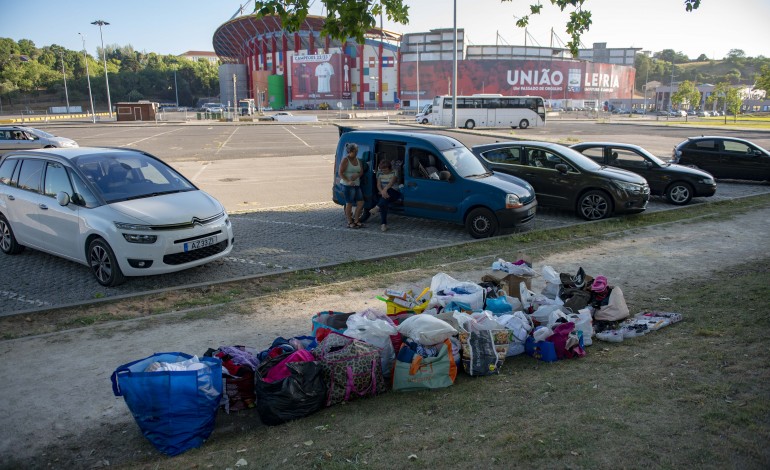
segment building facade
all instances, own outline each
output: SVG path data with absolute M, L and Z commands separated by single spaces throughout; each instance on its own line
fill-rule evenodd
M 363 45 L 351 40 L 340 42 L 319 34 L 325 18 L 309 16 L 297 33 L 284 32 L 279 18 L 244 15 L 232 19 L 218 28 L 214 35 L 214 50 L 224 64 L 244 64 L 246 76 L 235 79 L 247 81 L 247 95 L 238 98 L 254 98 L 260 107 L 314 108 L 325 104 L 332 108 L 418 108 L 438 95 L 452 94 L 453 61 L 455 42 L 453 28 L 404 35 L 376 28 L 367 31 Z M 464 30 L 457 29 L 457 94 L 495 93 L 510 95 L 537 95 L 548 99 L 556 107 L 573 101 L 590 102 L 594 107 L 611 99 L 632 98 L 635 70 L 628 62 L 637 49 L 623 49 L 622 61 L 617 61 L 613 52 L 592 54 L 594 61 L 573 59 L 565 48 L 502 46 L 464 46 Z

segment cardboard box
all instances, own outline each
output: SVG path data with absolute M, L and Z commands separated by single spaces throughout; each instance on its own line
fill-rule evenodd
M 519 299 L 521 302 L 520 289 L 520 283 L 524 282 L 528 290 L 532 290 L 532 276 L 528 277 L 524 277 L 512 274 L 507 274 L 502 271 L 491 271 L 483 277 L 482 280 L 488 279 L 503 285 L 507 295 Z

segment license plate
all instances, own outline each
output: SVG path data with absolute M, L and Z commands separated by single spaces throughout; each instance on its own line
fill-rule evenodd
M 527 212 L 528 217 L 530 215 L 534 215 L 536 211 L 536 209 L 534 208 L 530 208 Z
M 186 252 L 195 250 L 199 249 L 216 244 L 217 239 L 216 235 L 211 237 L 209 237 L 193 241 L 184 243 L 184 251 Z

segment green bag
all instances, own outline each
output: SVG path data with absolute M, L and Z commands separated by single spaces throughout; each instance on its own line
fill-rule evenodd
M 393 390 L 407 391 L 442 388 L 450 386 L 454 383 L 457 373 L 457 368 L 451 348 L 450 340 L 445 340 L 437 357 L 424 357 L 416 353 L 405 343 L 403 343 L 396 358 L 393 375 Z

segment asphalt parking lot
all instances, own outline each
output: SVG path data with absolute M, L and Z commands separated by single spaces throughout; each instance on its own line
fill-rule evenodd
M 462 226 L 395 216 L 388 223 L 392 230 L 382 233 L 375 222 L 360 231 L 346 228 L 340 207 L 330 201 L 334 152 L 338 137 L 337 126 L 323 123 L 308 125 L 226 125 L 206 123 L 126 126 L 111 123 L 98 125 L 61 125 L 44 127 L 47 131 L 75 139 L 83 146 L 103 145 L 143 149 L 164 159 L 222 202 L 231 214 L 237 244 L 230 256 L 198 268 L 162 276 L 132 278 L 117 288 L 104 288 L 95 281 L 86 267 L 32 250 L 26 250 L 18 256 L 3 256 L 0 280 L 0 315 L 28 312 L 157 290 L 244 278 L 294 269 L 317 268 L 342 262 L 471 241 Z M 637 126 L 598 127 L 588 124 L 562 129 L 561 135 L 581 134 L 590 137 L 580 140 L 613 140 L 641 144 L 652 140 L 669 149 L 684 138 L 678 134 L 661 137 L 658 128 L 641 129 Z M 519 230 L 535 230 L 581 223 L 580 219 L 570 213 L 541 208 L 534 222 Z M 770 192 L 770 185 L 720 181 L 715 200 Z M 500 135 L 452 133 L 467 146 L 500 140 Z M 653 198 L 647 211 L 667 210 L 673 207 L 658 198 Z M 770 134 L 765 133 L 749 139 L 770 148 Z M 548 128 L 549 137 L 560 135 L 555 125 Z M 542 139 L 544 135 L 535 129 L 533 140 Z M 693 204 L 706 202 L 706 198 L 695 198 Z M 385 123 L 370 124 L 382 128 Z M 689 129 L 683 135 L 693 135 Z

